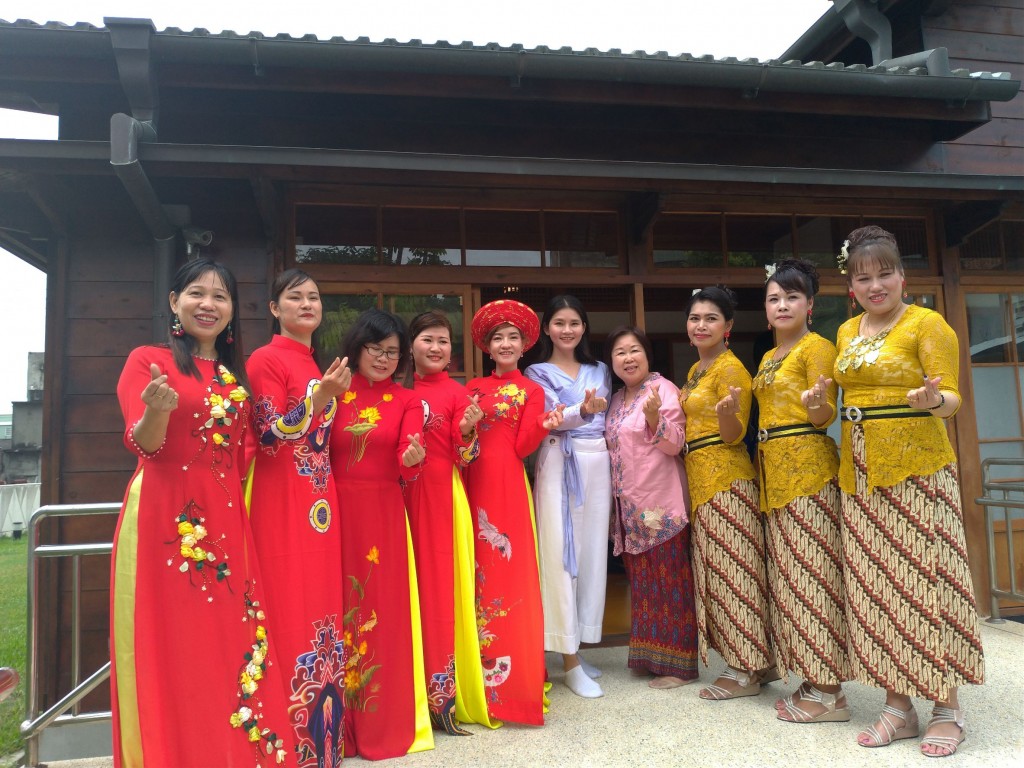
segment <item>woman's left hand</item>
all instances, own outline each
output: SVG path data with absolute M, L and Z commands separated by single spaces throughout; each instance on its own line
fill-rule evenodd
M 729 390 L 730 394 L 725 397 L 716 404 L 715 408 L 718 415 L 738 414 L 740 410 L 740 397 L 742 390 L 738 387 L 729 386 Z
M 556 429 L 563 423 L 563 411 L 565 407 L 564 404 L 558 404 L 553 410 L 547 413 L 542 423 L 542 428 L 549 430 Z
M 420 443 L 421 436 L 419 432 L 413 435 L 406 435 L 409 441 L 409 445 L 403 453 L 402 460 L 405 467 L 410 468 L 422 462 L 426 455 L 425 447 Z
M 918 388 L 909 390 L 907 394 L 907 401 L 911 408 L 926 410 L 934 409 L 941 405 L 944 399 L 940 391 L 938 386 L 941 381 L 941 377 L 936 377 L 932 379 L 925 377 L 923 386 Z

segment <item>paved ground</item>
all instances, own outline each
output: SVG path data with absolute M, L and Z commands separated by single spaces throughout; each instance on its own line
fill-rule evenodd
M 551 711 L 543 728 L 506 726 L 493 732 L 472 725 L 473 736 L 460 738 L 437 735 L 435 750 L 372 764 L 384 768 L 449 768 L 477 766 L 504 768 L 543 766 L 615 767 L 670 766 L 674 768 L 754 768 L 760 766 L 812 766 L 824 768 L 889 768 L 906 765 L 957 768 L 1006 768 L 1024 763 L 1024 624 L 1010 622 L 1000 625 L 981 625 L 987 661 L 987 681 L 984 686 L 964 688 L 960 698 L 966 713 L 967 739 L 956 756 L 936 764 L 920 755 L 917 740 L 902 741 L 884 749 L 868 750 L 855 744 L 855 734 L 873 721 L 882 703 L 882 694 L 874 689 L 848 683 L 847 694 L 854 716 L 849 723 L 796 725 L 775 720 L 772 704 L 780 693 L 792 690 L 796 684 L 772 683 L 759 697 L 723 702 L 704 702 L 697 697 L 697 685 L 666 691 L 654 691 L 627 672 L 625 648 L 600 648 L 586 653 L 587 659 L 603 668 L 604 699 L 583 700 L 564 687 L 559 663 L 549 656 L 552 673 Z M 50 763 L 48 768 L 111 768 L 111 758 Z M 723 666 L 720 660 L 702 673 L 701 681 L 710 681 Z M 930 706 L 918 701 L 917 710 L 923 722 L 930 715 Z M 371 763 L 353 758 L 345 760 L 350 765 Z

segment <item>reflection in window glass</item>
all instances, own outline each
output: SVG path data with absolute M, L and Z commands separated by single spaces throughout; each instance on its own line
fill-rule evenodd
M 421 295 L 384 295 L 384 308 L 398 315 L 408 324 L 415 316 L 426 311 L 440 311 L 447 317 L 452 326 L 452 338 L 450 374 L 462 374 L 465 370 L 463 326 L 463 309 L 462 296 L 457 294 L 425 294 Z
M 961 266 L 964 270 L 981 271 L 1003 270 L 1017 272 L 1024 272 L 1024 221 L 997 221 L 987 225 L 971 235 L 960 247 Z
M 791 216 L 749 216 L 726 214 L 726 240 L 729 266 L 744 267 L 763 266 L 794 255 Z
M 541 267 L 541 254 L 540 215 L 538 211 L 505 211 L 468 209 L 464 211 L 466 246 L 466 264 L 480 266 L 500 266 Z
M 974 403 L 979 433 L 985 439 L 1018 438 L 1023 436 L 1020 420 L 1013 411 L 1008 412 L 1007 404 L 1013 401 L 1005 395 L 1016 391 L 1016 377 L 1018 372 L 1015 366 L 980 366 L 972 368 L 972 379 L 974 387 Z
M 809 328 L 835 345 L 839 328 L 850 316 L 849 300 L 847 296 L 827 295 L 819 294 L 814 298 L 813 311 L 813 322 Z
M 384 208 L 382 212 L 382 228 L 383 260 L 385 264 L 397 266 L 406 265 L 458 265 L 461 261 L 461 242 L 458 209 Z
M 336 295 L 322 294 L 323 318 L 315 341 L 321 363 L 326 367 L 334 358 L 340 355 L 341 342 L 345 334 L 359 314 L 367 309 L 377 306 L 376 294 L 362 294 Z
M 297 263 L 371 264 L 377 264 L 377 211 L 376 207 L 336 205 L 300 205 L 295 208 L 295 258 Z
M 1012 333 L 1008 320 L 1010 316 L 1008 309 L 1009 297 L 1004 294 L 968 294 L 966 298 L 970 353 L 972 363 L 1006 363 L 1012 361 L 1013 347 Z
M 719 267 L 723 265 L 721 215 L 717 214 L 662 214 L 655 223 L 653 231 L 653 261 L 655 266 L 668 267 Z
M 925 220 L 917 218 L 896 219 L 882 218 L 865 219 L 865 225 L 877 225 L 890 232 L 895 236 L 900 252 L 901 259 L 905 269 L 929 269 Z
M 796 216 L 797 238 L 797 251 L 800 257 L 807 260 L 824 269 L 837 269 L 836 258 L 843 242 L 851 231 L 860 226 L 858 217 L 822 216 L 816 217 Z
M 552 212 L 544 212 L 544 238 L 547 251 L 547 267 L 619 267 L 618 216 L 613 212 Z

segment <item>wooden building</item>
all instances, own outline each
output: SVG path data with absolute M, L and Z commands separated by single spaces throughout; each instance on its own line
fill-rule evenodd
M 407 312 L 438 305 L 462 322 L 456 357 L 466 377 L 482 369 L 466 329 L 473 310 L 488 299 L 512 295 L 539 309 L 554 292 L 571 291 L 584 299 L 598 340 L 619 322 L 644 325 L 656 342 L 655 368 L 678 381 L 693 358 L 685 341 L 682 305 L 693 288 L 724 281 L 742 295 L 734 348 L 752 364 L 753 344 L 764 332 L 763 265 L 794 253 L 817 262 L 824 276 L 814 327 L 829 336 L 850 313 L 845 280 L 834 268 L 834 255 L 846 233 L 865 222 L 880 224 L 898 235 L 914 300 L 942 311 L 961 337 L 963 407 L 951 426 L 963 469 L 969 549 L 982 607 L 987 605 L 987 554 L 978 496 L 980 460 L 990 455 L 1024 456 L 1024 102 L 1024 11 L 1019 0 L 880 0 L 873 27 L 850 16 L 865 0 L 840 0 L 777 61 L 511 46 L 304 38 L 154 28 L 149 20 L 107 18 L 104 26 L 0 21 L 0 106 L 61 115 L 57 141 L 0 140 L 0 243 L 48 273 L 46 416 L 42 503 L 119 501 L 135 462 L 121 444 L 123 426 L 113 390 L 124 358 L 134 346 L 165 336 L 169 275 L 190 250 L 225 261 L 240 278 L 247 349 L 269 338 L 265 293 L 273 273 L 298 263 L 315 275 L 328 298 L 328 345 L 356 311 L 375 304 Z M 69 688 L 69 572 L 44 573 L 44 645 L 60 650 L 41 675 L 45 705 Z M 84 672 L 97 668 L 107 657 L 107 562 L 86 568 Z M 52 541 L 94 541 L 95 522 L 48 528 Z

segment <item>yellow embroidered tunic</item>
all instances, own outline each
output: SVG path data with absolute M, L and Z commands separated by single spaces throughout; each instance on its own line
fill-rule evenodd
M 729 394 L 729 386 L 741 388 L 740 409 L 736 416 L 741 424 L 740 436 L 733 444 L 721 444 L 705 447 L 684 456 L 692 506 L 696 507 L 710 500 L 717 492 L 728 490 L 732 483 L 739 479 L 755 479 L 755 473 L 743 442 L 750 415 L 752 399 L 750 374 L 730 350 L 726 350 L 713 361 L 703 376 L 691 390 L 684 387 L 680 395 L 680 401 L 686 416 L 686 440 L 691 443 L 701 438 L 719 434 L 719 425 L 715 405 Z M 693 364 L 688 374 L 688 380 L 692 378 L 700 362 Z
M 911 304 L 893 327 L 880 348 L 875 363 L 850 364 L 844 373 L 838 369 L 844 351 L 858 334 L 860 316 L 850 319 L 839 328 L 837 341 L 838 355 L 834 378 L 843 389 L 843 406 L 866 406 L 907 405 L 907 391 L 923 386 L 924 377 L 941 377 L 940 391 L 958 395 L 959 354 L 956 334 L 939 314 Z M 934 418 L 878 419 L 861 422 L 864 431 L 868 489 L 890 487 L 913 475 L 929 475 L 956 460 L 943 420 Z M 855 493 L 855 486 L 851 442 L 852 422 L 843 421 L 839 487 L 846 493 Z
M 761 510 L 766 513 L 784 507 L 796 498 L 817 494 L 838 471 L 839 457 L 835 442 L 828 435 L 803 434 L 775 438 L 758 444 L 761 473 Z M 801 400 L 801 393 L 815 385 L 820 374 L 831 379 L 837 351 L 831 342 L 813 332 L 802 337 L 783 359 L 773 375 L 765 375 L 765 362 L 771 360 L 775 349 L 768 352 L 762 359 L 758 374 L 753 379 L 753 393 L 759 404 L 759 428 L 764 429 L 808 423 L 808 413 Z M 834 421 L 838 386 L 834 383 L 828 387 L 827 401 L 833 410 L 833 417 L 819 428 L 824 429 Z

